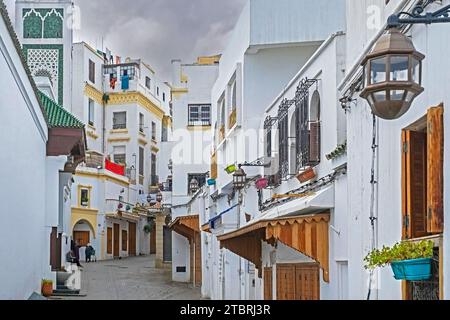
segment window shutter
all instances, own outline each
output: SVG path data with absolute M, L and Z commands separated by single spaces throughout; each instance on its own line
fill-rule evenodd
M 310 139 L 309 158 L 309 162 L 313 165 L 320 163 L 320 142 L 321 144 L 320 137 L 320 122 L 314 122 L 310 124 Z
M 273 273 L 272 268 L 264 268 L 264 300 L 268 301 L 273 300 Z
M 426 134 L 421 132 L 411 131 L 404 132 L 403 157 L 404 161 L 403 170 L 404 198 L 403 223 L 404 233 L 403 231 L 404 238 L 408 239 L 426 236 L 428 234 L 426 221 L 426 196 L 427 171 L 426 160 Z
M 428 124 L 428 189 L 427 201 L 428 205 L 427 211 L 428 231 L 430 233 L 442 233 L 444 225 L 443 202 L 443 172 L 444 140 L 443 117 L 443 106 L 442 106 L 432 108 L 428 110 L 427 120 Z

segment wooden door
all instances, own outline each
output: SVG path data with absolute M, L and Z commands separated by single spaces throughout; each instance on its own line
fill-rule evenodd
M 201 245 L 201 237 L 200 233 L 196 233 L 194 245 L 195 248 L 194 253 L 195 251 L 195 259 L 194 263 L 195 267 L 194 266 L 195 281 L 195 285 L 200 287 L 202 284 L 202 266 Z
M 129 222 L 129 256 L 136 256 L 136 224 L 134 223 Z
M 128 251 L 128 234 L 126 230 L 122 230 L 122 251 Z
M 320 267 L 316 264 L 299 264 L 295 266 L 296 281 L 295 282 L 296 290 L 295 288 L 296 296 L 296 300 L 320 300 Z
M 291 265 L 285 264 L 287 265 L 277 265 L 277 300 L 295 300 L 296 296 L 295 291 L 296 288 L 295 283 L 295 265 Z
M 107 254 L 110 255 L 113 253 L 112 247 L 113 243 L 112 239 L 113 237 L 113 233 L 112 228 L 108 227 L 107 230 Z
M 82 247 L 87 246 L 88 243 L 90 243 L 90 232 L 88 231 L 74 231 L 73 233 L 73 237 L 76 242 L 78 242 L 78 245 Z
M 271 301 L 269 300 L 273 300 L 273 269 L 271 268 L 264 268 L 264 300 Z
M 113 227 L 113 257 L 116 258 L 120 257 L 120 225 L 118 224 L 114 224 Z
M 403 162 L 402 166 L 403 204 L 403 239 L 409 239 L 421 237 L 428 235 L 427 228 L 427 158 L 427 134 L 423 132 L 407 130 L 403 132 Z
M 150 235 L 150 254 L 156 254 L 156 224 L 153 224 L 153 226 Z
M 54 271 L 60 271 L 62 263 L 62 235 L 57 233 L 57 229 L 55 226 L 53 229 L 52 227 L 52 232 L 50 238 L 50 264 L 53 272 Z

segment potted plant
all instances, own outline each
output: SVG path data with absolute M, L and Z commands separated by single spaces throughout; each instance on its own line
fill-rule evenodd
M 226 174 L 231 174 L 235 172 L 236 172 L 237 168 L 238 167 L 234 164 L 230 165 L 225 168 L 225 171 L 228 173 Z
M 388 247 L 384 246 L 381 250 L 377 249 L 373 250 L 364 260 L 366 264 L 366 269 L 370 269 L 372 270 L 378 267 L 383 267 L 387 265 L 391 265 L 396 280 L 419 281 L 429 280 L 432 276 L 432 259 L 434 252 L 434 245 L 433 241 L 426 241 L 416 242 L 404 241 L 394 245 L 393 247 Z
M 41 288 L 41 292 L 44 297 L 50 297 L 53 293 L 53 282 L 52 280 L 44 279 L 43 278 Z
M 313 179 L 316 177 L 316 174 L 313 168 L 311 167 L 309 167 L 309 168 L 301 172 L 297 175 L 297 179 L 301 182 L 299 183 L 304 183 Z

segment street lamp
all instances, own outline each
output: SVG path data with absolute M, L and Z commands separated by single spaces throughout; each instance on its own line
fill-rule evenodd
M 367 100 L 371 107 L 374 114 L 379 117 L 385 119 L 390 120 L 399 118 L 409 110 L 414 99 L 425 90 L 421 85 L 422 79 L 422 62 L 425 56 L 416 50 L 411 39 L 407 37 L 396 28 L 390 28 L 377 42 L 373 50 L 365 58 L 362 63 L 364 67 L 364 88 L 360 96 Z
M 246 184 L 247 176 L 244 170 L 240 167 L 237 169 L 233 175 L 233 184 L 235 188 L 239 190 L 244 188 Z

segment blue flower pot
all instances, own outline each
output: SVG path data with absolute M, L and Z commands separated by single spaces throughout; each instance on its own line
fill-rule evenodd
M 216 180 L 214 179 L 208 179 L 207 182 L 208 186 L 212 186 L 216 185 Z
M 418 281 L 422 281 L 429 280 L 432 276 L 432 259 L 424 258 L 426 259 L 418 259 L 392 262 L 391 265 L 396 280 Z

